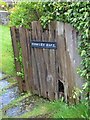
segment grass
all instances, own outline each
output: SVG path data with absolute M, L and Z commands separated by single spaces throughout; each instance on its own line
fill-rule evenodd
M 1 50 L 0 55 L 0 71 L 2 71 L 9 75 L 15 75 L 15 68 L 14 63 L 13 52 L 11 40 L 10 33 L 10 28 L 7 26 L 0 25 L 0 48 L 1 48 L 0 52 Z
M 85 105 L 81 103 L 81 104 L 74 106 L 69 106 L 65 103 L 60 101 L 59 99 L 58 101 L 50 102 L 41 103 L 36 106 L 33 110 L 26 113 L 20 116 L 20 118 L 31 118 L 29 117 L 38 118 L 46 118 L 44 117 L 51 118 L 82 118 L 87 115 L 86 114 L 85 112 L 87 109 Z
M 39 97 L 35 96 L 33 96 L 33 99 L 35 99 L 35 103 L 34 103 L 35 105 L 33 109 L 28 111 L 23 114 L 19 116 L 15 116 L 15 118 L 85 118 L 87 117 L 87 113 L 88 111 L 87 107 L 83 102 L 76 105 L 71 105 L 69 106 L 65 103 L 60 100 L 55 101 L 51 101 L 51 102 Z M 22 100 L 27 98 L 31 96 L 30 95 L 29 93 L 27 94 L 23 95 L 25 96 L 20 96 L 20 97 L 12 101 L 13 102 L 9 104 L 2 109 L 4 111 L 12 107 L 17 106 L 21 103 L 19 102 L 22 101 Z M 7 116 L 3 116 L 3 118 L 9 117 Z M 32 95 L 31 98 L 32 100 Z

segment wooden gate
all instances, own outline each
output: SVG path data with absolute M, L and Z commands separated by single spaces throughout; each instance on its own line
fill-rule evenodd
M 82 82 L 76 71 L 76 69 L 80 62 L 80 58 L 77 51 L 77 45 L 78 41 L 77 36 L 78 38 L 78 33 L 73 27 L 68 24 L 60 22 L 52 22 L 48 27 L 46 30 L 43 30 L 39 22 L 38 21 L 34 21 L 31 25 L 31 29 L 29 30 L 25 29 L 21 26 L 18 30 L 14 27 L 11 28 L 12 38 L 14 53 L 15 58 L 19 56 L 17 45 L 19 41 L 22 51 L 23 64 L 24 68 L 25 80 L 26 89 L 31 91 L 33 94 L 37 94 L 46 98 L 49 98 L 50 100 L 59 99 L 60 96 L 64 96 L 66 101 L 68 100 L 66 99 L 72 100 L 72 94 L 75 87 L 81 88 L 82 84 Z M 18 62 L 15 60 L 16 67 L 16 71 L 20 71 L 20 66 Z M 21 85 L 22 87 L 22 80 L 18 79 L 20 87 Z

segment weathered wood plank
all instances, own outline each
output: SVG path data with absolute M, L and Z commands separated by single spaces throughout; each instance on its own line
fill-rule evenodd
M 16 72 L 20 72 L 21 70 L 21 66 L 18 60 L 19 58 L 19 53 L 18 44 L 15 31 L 15 29 L 17 28 L 14 27 L 10 28 L 11 34 L 12 43 L 14 55 L 14 59 L 16 70 Z M 19 76 L 17 76 L 17 79 L 20 91 L 22 92 L 23 91 L 22 84 L 22 78 Z
M 30 31 L 32 30 L 28 31 L 27 35 L 28 33 L 27 37 L 28 35 L 28 49 L 29 59 L 29 63 L 30 67 L 29 65 L 30 69 L 29 67 L 30 72 L 29 74 L 30 80 L 29 78 L 30 84 L 30 92 L 33 93 L 34 93 L 34 85 L 33 76 L 33 72 L 32 68 L 33 70 L 32 63 L 32 49 L 30 43 L 32 39 L 32 31 Z
M 27 50 L 26 46 L 27 48 L 27 44 L 26 41 L 27 43 L 26 38 L 26 32 L 24 28 L 20 27 L 19 29 L 20 35 L 20 40 L 22 51 L 23 61 L 24 71 L 25 79 L 26 87 L 29 92 L 30 88 L 28 80 L 28 61 Z
M 46 98 L 48 98 L 48 94 L 49 90 L 48 92 L 47 78 L 49 70 L 49 66 L 48 63 L 49 59 L 48 61 L 48 50 L 47 49 L 43 49 L 43 56 L 44 62 L 45 76 L 45 91 L 46 95 L 45 93 Z M 48 30 L 44 30 L 46 31 L 43 31 L 42 36 L 42 40 L 47 41 L 48 41 L 49 37 L 49 35 Z
M 67 47 L 67 50 L 66 55 L 68 63 L 67 66 L 68 77 L 67 75 L 68 79 L 68 92 L 69 96 L 68 94 L 69 98 L 69 101 L 72 102 L 73 102 L 73 100 L 72 96 L 73 98 L 72 93 L 73 92 L 75 85 L 75 75 L 73 67 L 73 40 L 72 33 L 73 29 L 70 25 L 66 24 L 65 25 L 65 35 Z
M 56 76 L 55 72 L 56 74 L 55 69 L 55 51 L 57 51 L 53 49 L 52 51 L 50 48 L 49 52 L 50 56 L 50 72 L 52 77 L 50 78 L 52 78 L 50 82 L 51 82 L 49 88 L 52 90 L 49 90 L 50 98 L 51 99 L 53 99 L 51 100 L 55 99 L 55 84 L 56 80 Z M 49 27 L 49 41 L 51 41 L 55 42 L 56 38 L 56 22 L 54 22 L 50 24 Z M 51 87 L 50 88 L 50 86 L 51 86 Z
M 58 75 L 57 75 L 59 80 L 62 81 L 62 82 L 64 86 L 64 95 L 67 102 L 67 96 L 68 84 L 67 69 L 67 63 L 68 65 L 66 58 L 66 51 L 67 47 L 66 44 L 66 40 L 64 36 L 64 23 L 60 22 L 58 22 L 57 25 L 57 34 L 58 36 L 57 41 L 58 45 L 57 56 L 56 54 L 57 58 L 57 61 L 58 59 L 57 64 L 57 69 Z
M 30 76 L 32 76 L 31 72 L 32 72 L 31 68 L 32 69 L 30 62 L 31 62 L 30 58 L 31 60 L 31 56 L 30 53 L 31 55 L 30 51 L 30 47 L 32 46 L 30 46 L 31 32 L 30 31 L 26 29 L 26 39 L 27 43 L 26 41 L 27 45 L 26 48 L 27 46 L 27 54 L 28 58 L 27 56 L 28 68 L 28 81 L 30 89 L 32 92 L 32 87 L 33 83 L 32 85 L 32 79 L 31 81 L 32 77 Z
M 82 78 L 81 79 L 78 73 L 77 75 L 77 69 L 80 64 L 81 60 L 80 55 L 78 53 L 78 38 L 79 32 L 78 32 L 73 28 L 72 32 L 73 46 L 73 61 L 72 65 L 73 63 L 73 68 L 75 75 L 75 86 L 76 86 L 81 89 L 82 89 L 82 86 L 83 82 L 84 82 Z
M 42 79 L 41 83 L 43 87 L 42 91 L 41 89 L 42 93 L 42 97 L 43 95 L 45 98 L 46 95 L 46 91 L 45 93 L 46 88 L 45 75 L 45 66 L 44 62 L 43 49 L 39 49 L 40 57 L 39 55 L 40 59 L 40 66 L 41 70 L 39 70 L 41 73 L 41 81 Z M 37 33 L 37 40 L 44 41 L 42 38 L 42 28 L 39 21 L 38 23 L 37 21 L 37 28 L 36 28 L 38 32 Z
M 34 82 L 37 86 L 38 88 L 38 94 L 41 95 L 42 84 L 40 84 L 41 79 L 40 66 L 40 54 L 39 56 L 40 52 L 39 54 L 39 49 L 32 48 L 32 56 L 34 52 L 34 58 L 31 60 L 35 59 L 36 64 L 35 62 L 36 68 L 36 80 L 35 78 Z M 34 41 L 38 39 L 36 27 L 37 26 L 37 22 L 36 21 L 32 23 L 32 40 L 34 40 Z M 33 67 L 33 62 L 32 65 Z
M 29 32 L 26 28 L 25 32 L 26 36 L 26 42 L 25 40 L 26 46 L 26 63 L 27 73 L 28 79 L 27 79 L 29 86 L 29 91 L 31 89 L 30 82 L 30 68 L 29 55 L 30 55 L 29 52 L 29 36 L 28 32 Z

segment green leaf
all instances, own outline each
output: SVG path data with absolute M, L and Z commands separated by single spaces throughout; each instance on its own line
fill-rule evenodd
M 84 56 L 86 53 L 86 51 L 84 50 L 81 51 L 81 56 Z

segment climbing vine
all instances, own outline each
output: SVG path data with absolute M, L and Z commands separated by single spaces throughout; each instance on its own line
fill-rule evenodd
M 30 25 L 32 21 L 36 20 L 40 20 L 41 24 L 42 24 L 43 28 L 46 28 L 48 24 L 52 21 L 57 20 L 55 21 L 60 21 L 69 23 L 79 31 L 80 33 L 79 41 L 78 46 L 79 54 L 81 55 L 82 59 L 82 60 L 79 70 L 78 68 L 78 73 L 79 71 L 81 77 L 82 77 L 86 80 L 88 84 L 84 87 L 87 87 L 84 89 L 87 89 L 88 87 L 89 92 L 90 84 L 90 43 L 89 36 L 90 38 L 89 23 L 90 18 L 89 14 L 90 10 L 90 5 L 89 1 L 85 2 L 40 2 L 36 3 L 30 2 L 22 2 L 16 5 L 14 9 L 13 7 L 12 13 L 10 17 L 11 20 L 10 23 L 13 26 L 18 26 L 22 25 L 27 28 L 30 28 Z

